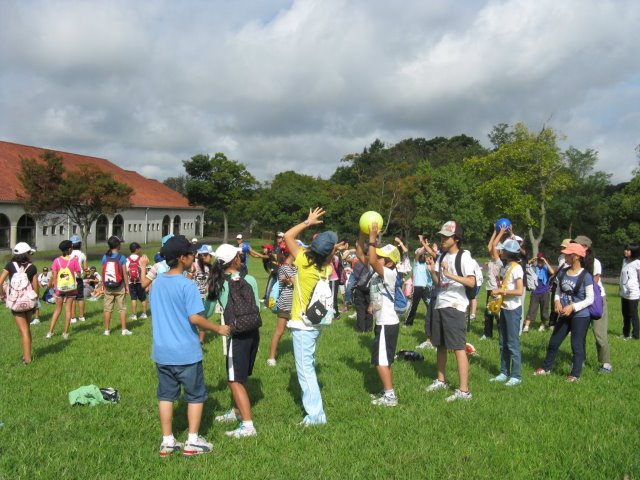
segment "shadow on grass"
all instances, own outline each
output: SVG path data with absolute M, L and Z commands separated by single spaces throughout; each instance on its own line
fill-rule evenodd
M 378 393 L 380 390 L 380 380 L 375 368 L 370 362 L 364 361 L 357 361 L 350 357 L 343 356 L 340 359 L 343 363 L 353 370 L 358 371 L 362 377 L 362 383 L 364 390 L 370 393 Z
M 34 350 L 34 356 L 39 357 L 48 355 L 58 353 L 64 350 L 73 340 L 63 340 L 60 336 L 59 341 L 49 339 L 49 341 L 54 342 L 44 347 L 39 348 Z
M 301 388 L 298 379 L 297 375 L 297 371 L 295 369 L 290 372 L 289 384 L 288 382 L 287 390 L 291 395 L 294 402 L 300 406 L 300 411 L 303 416 L 307 414 L 306 413 L 302 404 Z M 316 365 L 316 374 L 318 378 L 318 384 L 322 396 L 323 390 L 323 384 L 319 378 L 322 373 L 322 368 Z

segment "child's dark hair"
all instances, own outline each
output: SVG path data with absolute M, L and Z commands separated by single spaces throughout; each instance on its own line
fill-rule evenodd
M 211 266 L 210 274 L 207 280 L 207 285 L 208 291 L 207 298 L 212 301 L 218 301 L 224 287 L 225 275 L 224 270 L 230 266 L 233 260 L 225 264 L 223 264 L 220 260 L 216 259 Z
M 586 269 L 593 276 L 594 268 L 595 254 L 591 248 L 586 248 L 586 256 L 583 258 L 581 258 L 581 263 L 582 267 Z
M 119 248 L 121 244 L 121 240 L 116 236 L 112 236 L 108 239 L 107 244 L 109 248 L 105 254 L 106 256 L 110 256 L 112 252 L 113 249 Z
M 502 250 L 505 259 L 509 262 L 518 262 L 520 258 L 520 254 L 519 252 L 517 253 L 511 252 L 507 250 Z
M 331 257 L 331 253 L 328 255 L 321 255 L 315 252 L 308 247 L 305 252 L 308 259 L 308 266 L 314 265 L 317 270 L 321 270 L 324 266 L 329 258 Z
M 28 253 L 25 253 L 21 254 L 17 254 L 12 256 L 11 262 L 14 262 L 21 266 L 25 266 L 31 263 L 31 255 Z
M 635 259 L 640 258 L 640 246 L 636 244 L 626 244 L 624 250 L 629 250 L 631 254 L 631 258 L 635 260 Z
M 175 268 L 178 266 L 179 262 L 179 258 L 174 258 L 170 260 L 167 260 L 166 262 L 167 266 L 171 269 Z

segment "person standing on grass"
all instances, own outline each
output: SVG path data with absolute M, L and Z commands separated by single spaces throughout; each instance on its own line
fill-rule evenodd
M 559 315 L 548 345 L 546 356 L 541 368 L 535 370 L 534 375 L 545 375 L 549 374 L 560 346 L 568 334 L 571 333 L 572 360 L 571 374 L 566 377 L 567 382 L 575 382 L 579 380 L 585 359 L 585 342 L 587 332 L 591 319 L 588 307 L 593 303 L 594 296 L 593 277 L 583 267 L 583 262 L 586 255 L 586 249 L 578 243 L 570 243 L 562 252 L 569 267 L 566 271 L 562 271 L 558 276 L 558 285 L 555 296 L 555 311 Z
M 523 333 L 529 332 L 531 322 L 535 319 L 539 307 L 541 319 L 539 331 L 545 331 L 545 326 L 549 321 L 549 294 L 551 277 L 555 274 L 555 270 L 548 262 L 543 253 L 539 252 L 535 258 L 529 260 L 530 275 L 535 277 L 537 280 L 535 288 L 531 293 L 530 302 L 523 330 Z
M 472 396 L 468 386 L 468 372 L 469 364 L 466 351 L 466 312 L 469 302 L 464 287 L 475 287 L 476 279 L 474 273 L 474 265 L 469 251 L 463 251 L 461 255 L 461 272 L 456 272 L 455 259 L 461 248 L 464 232 L 463 228 L 455 221 L 447 221 L 438 233 L 441 238 L 440 246 L 443 252 L 437 260 L 430 259 L 429 265 L 434 283 L 440 287 L 434 310 L 432 329 L 432 343 L 437 349 L 437 377 L 432 384 L 427 387 L 428 392 L 449 388 L 445 377 L 448 350 L 453 350 L 457 361 L 459 380 L 459 388 L 445 400 L 449 402 L 459 400 L 471 400 Z
M 331 261 L 339 245 L 337 234 L 331 231 L 326 231 L 316 235 L 309 248 L 301 248 L 296 239 L 303 231 L 312 226 L 323 224 L 321 218 L 325 212 L 323 208 L 311 209 L 305 221 L 291 228 L 286 232 L 284 237 L 287 247 L 294 258 L 294 264 L 297 269 L 297 278 L 294 285 L 291 319 L 287 324 L 291 331 L 297 376 L 302 393 L 302 402 L 306 415 L 300 424 L 305 426 L 325 424 L 327 420 L 323 407 L 322 399 L 315 368 L 315 354 L 321 331 L 320 327 L 308 327 L 302 319 L 302 314 L 306 311 L 314 289 L 320 278 L 328 278 L 331 274 Z
M 354 264 L 352 276 L 354 280 L 354 284 L 352 292 L 352 297 L 356 318 L 356 331 L 360 333 L 369 332 L 372 328 L 373 320 L 373 316 L 369 308 L 370 302 L 370 282 L 373 272 L 367 263 L 357 259 Z
M 596 344 L 596 349 L 599 362 L 601 366 L 599 373 L 604 374 L 608 374 L 612 372 L 613 368 L 611 364 L 610 351 L 608 339 L 608 309 L 606 299 L 606 293 L 601 280 L 602 272 L 602 267 L 601 263 L 595 256 L 592 246 L 592 242 L 590 238 L 583 235 L 580 235 L 575 238 L 575 242 L 585 247 L 587 254 L 585 258 L 585 268 L 593 277 L 594 282 L 597 283 L 602 297 L 603 309 L 601 318 L 596 320 L 592 321 L 592 328 Z
M 229 335 L 229 327 L 213 324 L 202 316 L 203 306 L 199 292 L 194 283 L 184 277 L 184 272 L 190 269 L 194 260 L 194 253 L 197 247 L 189 242 L 184 236 L 175 236 L 162 247 L 164 258 L 170 268 L 168 272 L 159 275 L 150 294 L 150 302 L 153 313 L 152 320 L 152 359 L 155 363 L 158 380 L 157 395 L 161 428 L 163 437 L 159 451 L 160 457 L 165 457 L 174 452 L 182 451 L 184 456 L 190 456 L 212 452 L 213 445 L 198 434 L 204 406 L 207 396 L 202 362 L 203 356 L 199 341 L 197 328 L 212 331 L 222 335 Z M 172 431 L 173 405 L 180 397 L 182 387 L 187 405 L 188 438 L 184 445 L 176 441 Z
M 501 258 L 504 264 L 500 276 L 500 284 L 491 293 L 492 297 L 503 296 L 503 301 L 498 320 L 500 349 L 501 355 L 501 373 L 489 380 L 493 382 L 506 382 L 505 385 L 510 387 L 522 384 L 521 369 L 520 324 L 522 305 L 522 292 L 524 288 L 523 280 L 524 274 L 522 267 L 519 263 L 520 246 L 515 240 L 509 239 L 495 248 L 501 252 Z
M 425 324 L 429 315 L 430 303 L 430 293 L 433 282 L 426 261 L 428 253 L 424 246 L 420 246 L 415 252 L 413 272 L 413 297 L 410 311 L 405 321 L 405 325 L 409 326 L 413 324 L 420 301 L 424 303 L 426 309 L 425 320 Z
M 371 404 L 390 407 L 397 406 L 398 400 L 393 385 L 392 371 L 391 366 L 394 360 L 399 331 L 399 319 L 394 307 L 395 284 L 399 274 L 396 269 L 396 265 L 400 262 L 401 258 L 400 252 L 396 246 L 389 244 L 377 249 L 378 224 L 374 221 L 370 227 L 366 257 L 364 253 L 364 234 L 360 234 L 357 245 L 356 252 L 361 261 L 368 264 L 374 271 L 370 286 L 371 296 L 371 307 L 375 322 L 375 336 L 372 346 L 371 360 L 376 369 L 382 384 L 383 390 L 382 394 L 373 398 Z
M 71 319 L 71 323 L 76 323 L 77 321 L 84 322 L 85 304 L 83 276 L 88 269 L 88 264 L 86 255 L 82 251 L 82 239 L 77 235 L 73 235 L 70 239 L 73 245 L 73 250 L 71 254 L 72 257 L 77 257 L 81 270 L 77 277 L 77 290 L 74 305 L 74 313 Z M 79 314 L 76 316 L 75 312 Z
M 236 332 L 231 324 L 231 332 L 227 342 L 227 380 L 234 404 L 232 408 L 223 414 L 214 418 L 220 422 L 234 422 L 239 419 L 240 423 L 236 429 L 224 433 L 228 436 L 238 438 L 258 435 L 251 417 L 251 404 L 245 385 L 252 373 L 258 349 L 260 338 L 258 327 L 247 331 Z M 240 255 L 242 250 L 229 244 L 223 244 L 215 250 L 216 261 L 212 265 L 209 282 L 208 299 L 215 303 L 219 303 L 223 310 L 226 319 L 228 315 L 229 309 L 242 309 L 245 314 L 248 310 L 252 315 L 259 315 L 260 304 L 257 283 L 254 277 L 240 274 L 242 262 Z M 236 305 L 243 300 L 255 303 L 247 310 L 247 305 Z M 246 299 L 244 294 L 247 290 L 253 293 L 252 299 Z M 239 314 L 239 310 L 233 310 L 234 316 Z M 232 289 L 231 282 L 237 282 Z
M 141 248 L 140 244 L 136 242 L 132 242 L 129 247 L 131 254 L 126 261 L 126 268 L 129 281 L 129 291 L 131 299 L 131 320 L 143 319 L 147 319 L 147 295 L 146 290 L 142 285 L 141 281 L 145 273 L 142 267 L 142 262 L 146 265 L 149 259 L 143 260 L 144 255 L 141 256 Z M 142 312 L 138 318 L 137 314 L 137 302 L 141 301 Z
M 433 311 L 439 291 L 438 286 L 434 284 L 428 261 L 429 258 L 436 259 L 439 255 L 439 248 L 436 242 L 433 242 L 430 246 L 429 242 L 424 239 L 424 237 L 421 233 L 418 238 L 426 254 L 427 266 L 427 273 L 429 276 L 431 282 L 427 312 L 425 322 L 425 332 L 426 340 L 422 342 L 415 347 L 418 350 L 426 349 L 431 350 L 435 348 L 431 341 L 432 331 Z
M 37 268 L 33 265 L 31 256 L 36 252 L 26 242 L 20 242 L 14 246 L 12 260 L 6 264 L 0 276 L 0 285 L 4 285 L 5 280 L 9 279 L 9 284 L 7 292 L 7 296 L 11 297 L 11 281 L 16 274 L 23 272 L 26 276 L 31 288 L 34 302 L 37 306 L 39 290 L 39 284 L 37 274 Z M 20 335 L 22 346 L 22 362 L 26 367 L 32 360 L 32 338 L 29 325 L 35 308 L 24 311 L 11 311 Z M 5 301 L 5 296 L 4 289 L 0 289 L 0 298 Z M 29 286 L 23 285 L 25 293 L 29 293 Z
M 203 244 L 197 251 L 197 260 L 193 262 L 193 266 L 191 270 L 192 274 L 192 279 L 198 288 L 203 302 L 204 314 L 205 318 L 211 318 L 214 312 L 214 303 L 207 299 L 209 278 L 211 273 L 211 268 L 213 260 L 213 250 L 211 245 Z M 204 345 L 206 332 L 200 329 L 199 334 L 200 343 Z
M 640 323 L 638 317 L 638 303 L 640 299 L 640 246 L 635 244 L 627 244 L 624 249 L 624 258 L 619 282 L 620 288 L 621 305 L 623 321 L 623 338 L 628 341 L 632 338 L 636 340 L 640 339 Z
M 281 253 L 285 258 L 278 272 L 278 278 L 280 290 L 279 297 L 277 301 L 277 324 L 271 340 L 271 344 L 269 356 L 266 362 L 268 366 L 275 367 L 277 364 L 276 359 L 277 347 L 286 327 L 287 322 L 291 319 L 291 312 L 293 300 L 293 293 L 295 277 L 297 269 L 293 264 L 294 259 L 285 244 L 280 249 Z
M 66 341 L 69 337 L 69 332 L 73 309 L 74 301 L 76 297 L 76 289 L 68 290 L 71 280 L 68 275 L 73 275 L 72 279 L 75 283 L 75 280 L 80 273 L 80 266 L 76 257 L 71 256 L 73 246 L 72 242 L 68 240 L 64 240 L 58 245 L 62 255 L 53 260 L 51 268 L 52 275 L 51 279 L 54 290 L 55 304 L 56 306 L 50 322 L 49 330 L 45 338 L 53 338 L 55 326 L 64 306 L 65 310 L 65 326 L 62 336 Z
M 257 252 L 251 247 L 250 242 L 246 241 L 245 242 L 242 234 L 238 234 L 236 237 L 237 247 L 241 249 L 241 261 L 240 272 L 245 276 L 248 272 L 248 257 L 250 256 L 255 258 L 266 259 L 269 257 L 264 254 Z
M 491 298 L 491 292 L 497 288 L 500 280 L 500 274 L 503 264 L 498 251 L 496 248 L 508 231 L 503 225 L 499 230 L 494 229 L 491 237 L 487 245 L 487 250 L 490 257 L 487 266 L 486 297 L 484 316 L 484 327 L 483 334 L 480 340 L 484 340 L 493 338 L 494 319 L 496 320 L 500 317 L 492 314 L 487 306 Z
M 115 304 L 119 311 L 119 315 L 121 326 L 121 335 L 126 336 L 132 335 L 131 331 L 127 329 L 126 320 L 126 311 L 125 298 L 129 291 L 129 282 L 126 265 L 126 257 L 120 253 L 121 241 L 117 236 L 111 236 L 107 242 L 109 249 L 102 258 L 104 293 L 104 331 L 103 335 L 110 336 L 110 325 L 111 315 Z

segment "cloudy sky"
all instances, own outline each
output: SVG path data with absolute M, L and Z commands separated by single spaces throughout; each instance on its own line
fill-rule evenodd
M 346 153 L 357 152 L 377 138 L 391 144 L 408 137 L 451 136 L 466 132 L 488 146 L 487 134 L 495 123 L 524 121 L 533 130 L 547 123 L 566 137 L 562 147 L 593 148 L 599 152 L 598 168 L 613 174 L 613 182 L 628 180 L 637 162 L 634 147 L 640 143 L 640 3 L 636 0 L 505 0 L 501 1 L 387 0 L 210 0 L 97 1 L 83 0 L 0 0 L 0 139 L 107 158 L 121 166 L 161 180 L 184 173 L 181 161 L 199 153 L 224 152 L 228 157 L 243 162 L 259 180 L 270 180 L 276 172 L 290 169 L 327 177 Z

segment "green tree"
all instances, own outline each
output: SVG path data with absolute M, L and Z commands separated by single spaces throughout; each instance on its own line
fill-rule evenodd
M 188 195 L 187 194 L 186 185 L 187 181 L 187 177 L 184 175 L 174 177 L 170 177 L 164 180 L 163 183 L 165 185 L 184 196 Z
M 77 170 L 67 172 L 63 164 L 63 158 L 54 152 L 47 151 L 40 156 L 41 161 L 34 159 L 21 159 L 21 170 L 19 178 L 25 192 L 23 199 L 26 211 L 42 220 L 50 218 L 57 224 L 62 216 L 67 216 L 74 224 L 78 225 L 85 249 L 91 224 L 102 214 L 112 214 L 130 207 L 133 189 L 126 184 L 116 181 L 110 173 L 103 171 L 91 164 L 80 164 Z
M 494 217 L 505 214 L 511 218 L 517 228 L 518 222 L 522 222 L 527 231 L 532 247 L 533 253 L 537 254 L 540 244 L 544 237 L 547 224 L 547 206 L 557 192 L 570 187 L 572 180 L 557 146 L 557 136 L 554 130 L 545 126 L 537 134 L 530 132 L 524 124 L 518 123 L 512 128 L 513 140 L 509 143 L 502 144 L 496 150 L 485 156 L 468 159 L 465 164 L 480 182 L 475 191 L 485 207 L 485 212 Z
M 223 241 L 227 243 L 228 233 L 228 214 L 233 205 L 255 191 L 259 185 L 257 181 L 242 163 L 227 158 L 224 153 L 217 153 L 212 157 L 205 154 L 198 154 L 183 162 L 187 175 L 186 190 L 188 198 L 191 204 L 197 204 L 220 211 L 223 217 L 224 231 Z

